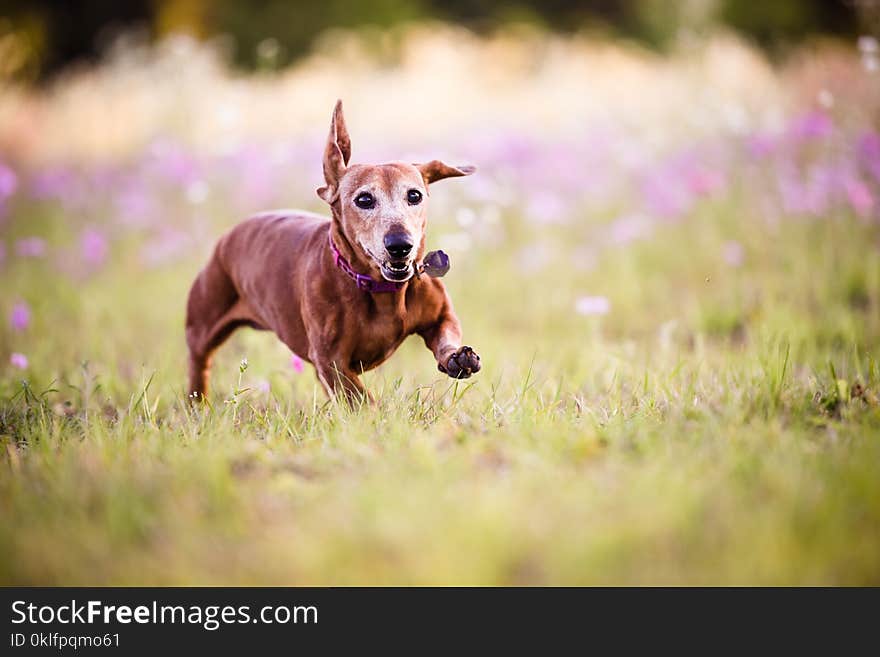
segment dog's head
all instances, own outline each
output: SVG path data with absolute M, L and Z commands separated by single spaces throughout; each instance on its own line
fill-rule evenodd
M 350 164 L 351 143 L 342 112 L 342 102 L 338 101 L 334 110 L 323 162 L 325 185 L 317 190 L 318 195 L 332 207 L 334 220 L 361 260 L 381 273 L 386 280 L 400 282 L 408 280 L 414 274 L 414 262 L 423 256 L 427 218 L 428 184 L 445 178 L 470 175 L 475 169 L 471 166 L 452 167 L 436 160 L 423 164 L 393 163 L 377 165 Z

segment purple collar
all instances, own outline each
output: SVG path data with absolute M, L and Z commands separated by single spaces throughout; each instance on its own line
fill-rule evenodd
M 332 238 L 332 234 L 328 230 L 328 238 L 330 247 L 334 257 L 335 265 L 357 284 L 358 289 L 372 293 L 377 293 L 394 292 L 401 289 L 407 281 L 399 282 L 394 282 L 382 280 L 377 281 L 370 276 L 361 274 L 356 272 L 342 255 L 336 246 Z

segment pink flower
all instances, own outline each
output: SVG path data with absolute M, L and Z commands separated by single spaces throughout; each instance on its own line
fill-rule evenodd
M 730 267 L 738 267 L 742 265 L 744 260 L 744 250 L 741 244 L 736 241 L 729 241 L 724 243 L 723 248 L 723 259 Z
M 765 159 L 773 154 L 777 146 L 776 140 L 771 136 L 763 134 L 755 134 L 746 140 L 746 147 L 751 157 L 757 160 Z
M 0 200 L 4 200 L 12 195 L 16 190 L 18 182 L 18 178 L 14 171 L 2 162 L 0 162 Z
M 789 127 L 789 132 L 796 142 L 802 142 L 816 140 L 820 140 L 830 136 L 834 128 L 833 120 L 825 113 L 818 111 L 811 111 L 803 115 L 794 118 Z
M 575 303 L 575 309 L 578 314 L 586 316 L 603 315 L 610 313 L 610 301 L 605 296 L 580 296 Z
M 863 165 L 873 176 L 878 181 L 880 181 L 880 134 L 872 132 L 863 135 L 859 140 L 857 147 L 859 158 Z
M 646 238 L 652 233 L 653 227 L 651 222 L 647 217 L 637 214 L 635 215 L 627 215 L 617 219 L 609 227 L 611 241 L 616 244 L 626 244 L 633 241 Z
M 10 359 L 10 364 L 14 367 L 18 369 L 27 369 L 28 365 L 28 360 L 26 356 L 20 353 L 12 353 Z
M 45 241 L 41 238 L 37 237 L 31 237 L 18 240 L 16 243 L 15 249 L 17 254 L 22 257 L 41 257 L 45 255 L 46 247 Z
M 874 199 L 868 186 L 862 181 L 857 178 L 851 178 L 846 180 L 844 184 L 847 197 L 852 208 L 859 216 L 863 218 L 868 216 L 874 207 Z
M 101 265 L 107 257 L 108 249 L 108 243 L 106 238 L 103 233 L 94 228 L 87 228 L 81 233 L 80 244 L 81 252 L 84 260 L 93 265 Z
M 300 357 L 295 353 L 291 355 L 290 364 L 293 369 L 295 373 L 299 374 L 303 372 L 305 368 L 305 363 L 301 357 Z
M 30 309 L 26 303 L 21 300 L 14 305 L 9 317 L 10 323 L 14 331 L 23 331 L 29 326 L 31 317 Z

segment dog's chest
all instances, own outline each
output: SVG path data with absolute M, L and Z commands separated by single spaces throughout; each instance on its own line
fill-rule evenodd
M 352 352 L 352 367 L 357 370 L 369 370 L 379 365 L 392 355 L 406 337 L 412 332 L 407 317 L 396 317 L 380 316 L 371 318 L 361 325 L 359 339 Z

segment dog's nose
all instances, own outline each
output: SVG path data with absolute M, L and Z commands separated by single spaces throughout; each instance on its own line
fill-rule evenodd
M 404 233 L 394 233 L 384 236 L 384 245 L 389 255 L 394 259 L 402 259 L 407 257 L 413 248 L 413 244 L 410 236 Z

